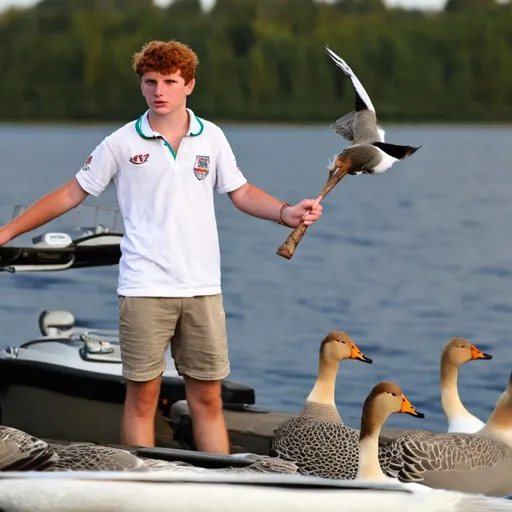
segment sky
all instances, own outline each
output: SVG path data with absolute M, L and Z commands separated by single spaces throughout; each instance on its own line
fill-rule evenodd
M 0 0 L 0 11 L 8 7 L 13 6 L 30 6 L 36 3 L 39 0 Z M 170 0 L 156 0 L 156 3 L 160 5 L 166 5 L 170 3 Z M 207 7 L 211 5 L 215 0 L 201 0 L 202 3 Z
M 385 0 L 386 4 L 391 5 L 400 5 L 406 7 L 412 7 L 424 9 L 438 9 L 444 6 L 445 0 Z M 0 11 L 1 11 L 8 7 L 15 6 L 30 6 L 38 2 L 35 0 L 0 0 Z M 205 7 L 211 6 L 215 0 L 201 0 L 201 1 Z M 171 0 L 156 0 L 156 3 L 160 5 L 167 5 Z

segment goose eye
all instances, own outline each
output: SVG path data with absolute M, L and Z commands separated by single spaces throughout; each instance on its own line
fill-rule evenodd
M 346 344 L 346 341 L 342 340 L 341 343 Z

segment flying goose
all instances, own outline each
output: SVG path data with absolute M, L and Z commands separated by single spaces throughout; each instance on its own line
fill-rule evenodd
M 388 476 L 395 477 L 404 483 L 415 482 L 433 488 L 480 494 L 488 496 L 501 497 L 512 494 L 512 372 L 507 387 L 497 402 L 495 407 L 484 428 L 476 434 L 460 433 L 434 433 L 422 430 L 410 430 L 394 441 L 380 446 L 379 458 L 391 460 L 385 471 Z
M 417 151 L 419 147 L 390 144 L 385 142 L 385 132 L 377 124 L 376 111 L 368 94 L 359 80 L 347 63 L 326 45 L 325 50 L 337 66 L 351 79 L 355 92 L 355 109 L 337 120 L 331 126 L 332 131 L 353 143 L 344 152 L 351 160 L 351 165 L 348 174 L 375 174 L 385 172 L 396 162 L 405 159 Z M 338 159 L 342 154 L 336 154 L 330 163 L 328 168 L 330 179 L 342 166 Z
M 316 381 L 299 416 L 287 420 L 275 430 L 270 454 L 295 462 L 299 473 L 328 478 L 354 478 L 357 467 L 358 452 L 357 447 L 358 431 L 344 424 L 335 403 L 335 385 L 340 361 L 347 359 L 354 359 L 369 363 L 373 361 L 362 354 L 348 334 L 338 331 L 332 331 L 322 341 L 319 352 L 319 367 Z
M 442 352 L 440 364 L 441 398 L 443 411 L 448 423 L 448 432 L 474 433 L 483 428 L 486 424 L 468 411 L 462 403 L 459 396 L 457 384 L 458 372 L 458 368 L 469 361 L 483 359 L 487 360 L 492 359 L 492 355 L 484 353 L 466 340 L 458 337 L 454 337 L 447 342 Z

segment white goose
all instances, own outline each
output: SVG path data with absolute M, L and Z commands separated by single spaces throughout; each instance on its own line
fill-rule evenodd
M 482 352 L 464 338 L 454 337 L 447 342 L 441 354 L 440 367 L 441 394 L 442 408 L 448 423 L 448 432 L 474 433 L 485 427 L 485 423 L 468 411 L 462 402 L 459 396 L 457 383 L 459 367 L 467 362 L 475 360 L 488 360 L 492 359 L 492 355 Z

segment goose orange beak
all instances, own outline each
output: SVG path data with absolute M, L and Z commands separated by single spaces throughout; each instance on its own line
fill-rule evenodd
M 400 413 L 405 413 L 419 418 L 423 418 L 425 417 L 424 413 L 419 412 L 403 394 L 402 395 L 402 405 L 400 411 Z
M 488 360 L 492 359 L 493 356 L 489 354 L 483 352 L 478 349 L 472 344 L 471 345 L 471 358 L 472 360 L 477 359 L 483 359 Z
M 363 362 L 371 364 L 373 361 L 369 358 L 365 356 L 357 346 L 353 343 L 352 344 L 351 350 L 351 354 L 350 358 L 359 360 Z

